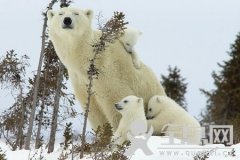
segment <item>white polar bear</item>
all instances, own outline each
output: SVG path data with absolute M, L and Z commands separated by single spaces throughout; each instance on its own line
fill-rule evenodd
M 144 101 L 148 102 L 153 95 L 166 95 L 163 88 L 154 74 L 151 69 L 142 63 L 140 69 L 136 70 L 132 63 L 130 56 L 126 51 L 120 41 L 117 40 L 113 43 L 109 44 L 96 60 L 96 66 L 99 70 L 100 73 L 98 79 L 94 79 L 92 89 L 94 93 L 91 97 L 90 110 L 88 119 L 93 129 L 97 129 L 97 127 L 109 122 L 113 128 L 113 131 L 116 131 L 121 117 L 120 113 L 113 108 L 114 103 L 129 95 L 135 95 L 139 97 L 143 97 Z M 49 37 L 53 44 L 57 54 L 63 64 L 64 64 L 68 71 L 70 81 L 77 99 L 79 100 L 84 111 L 86 110 L 86 106 L 88 94 L 87 93 L 88 76 L 89 60 L 93 58 L 94 52 L 92 44 L 100 39 L 101 33 L 92 29 L 91 26 L 93 14 L 92 10 L 83 10 L 75 8 L 62 8 L 58 11 L 49 10 L 47 14 L 48 20 Z M 147 107 L 146 103 L 143 105 Z
M 139 37 L 139 36 L 143 35 L 141 34 L 143 33 L 137 30 L 138 29 L 130 28 L 129 27 L 124 30 L 124 34 L 119 38 L 120 41 L 123 45 L 127 52 L 131 55 L 132 59 L 132 61 L 136 69 L 139 69 L 141 66 L 141 61 L 140 61 L 136 52 L 134 48 L 134 47 L 136 44 Z
M 201 130 L 199 122 L 188 113 L 172 99 L 166 96 L 153 96 L 149 101 L 147 115 L 148 120 L 148 124 L 149 126 L 153 126 L 154 130 L 154 135 L 159 135 L 164 132 L 165 133 L 172 133 L 175 138 L 179 138 L 182 139 L 187 138 L 186 141 L 191 144 L 199 144 L 200 142 L 201 134 Z M 183 133 L 183 130 L 185 130 L 185 133 Z
M 135 121 L 140 121 L 142 122 L 142 126 L 146 126 L 146 130 L 147 128 L 147 121 L 145 116 L 143 100 L 142 98 L 139 98 L 135 96 L 128 96 L 124 98 L 119 102 L 115 104 L 116 111 L 117 110 L 122 116 L 122 118 L 120 120 L 119 125 L 113 137 L 113 140 L 115 144 L 117 144 L 121 145 L 123 142 L 128 140 L 127 135 L 131 130 L 132 129 L 131 127 L 132 123 L 137 122 Z

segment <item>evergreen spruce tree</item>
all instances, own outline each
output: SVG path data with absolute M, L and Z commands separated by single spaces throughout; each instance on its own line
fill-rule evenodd
M 24 139 L 23 131 L 26 121 L 26 116 L 25 118 L 27 107 L 27 105 L 25 105 L 28 99 L 26 95 L 25 97 L 24 90 L 25 84 L 26 78 L 25 80 L 26 69 L 29 65 L 28 61 L 29 57 L 25 55 L 18 58 L 18 55 L 13 51 L 15 50 L 11 50 L 6 53 L 6 55 L 0 58 L 0 81 L 1 87 L 10 88 L 14 91 L 15 91 L 19 92 L 16 98 L 16 102 L 2 115 L 0 116 L 3 123 L 1 124 L 1 128 L 5 128 L 9 131 L 13 133 L 16 133 L 16 138 L 15 142 L 9 142 L 12 140 L 8 139 L 7 141 L 11 146 L 13 150 L 16 150 L 18 146 L 21 150 L 22 149 L 23 143 L 23 137 Z M 0 131 L 3 132 L 5 131 Z
M 182 77 L 180 73 L 180 68 L 179 70 L 176 66 L 173 68 L 169 66 L 168 71 L 169 72 L 167 76 L 161 75 L 162 84 L 165 89 L 165 91 L 167 95 L 168 96 L 174 100 L 187 111 L 187 104 L 185 98 L 185 94 L 187 90 L 187 83 L 185 82 L 185 78 Z
M 73 137 L 72 132 L 72 123 L 70 122 L 71 123 L 66 123 L 65 132 L 64 130 L 64 135 L 63 135 L 65 139 L 64 142 L 64 148 L 65 150 L 70 146 L 68 145 L 72 144 L 72 135 Z
M 240 131 L 239 127 L 240 119 L 240 32 L 235 41 L 231 46 L 229 54 L 230 57 L 228 61 L 223 61 L 223 63 L 217 65 L 222 69 L 217 73 L 213 72 L 212 76 L 214 80 L 214 84 L 216 88 L 211 91 L 207 91 L 203 90 L 202 91 L 208 98 L 207 102 L 207 106 L 205 114 L 203 114 L 203 121 L 211 121 L 216 124 L 223 125 L 229 124 L 230 125 L 234 125 L 234 138 L 235 142 L 240 142 Z
M 1 124 L 1 129 L 0 133 L 8 133 L 4 137 L 11 146 L 13 150 L 22 149 L 24 145 L 25 149 L 30 149 L 30 144 L 32 139 L 36 139 L 35 148 L 38 149 L 42 144 L 42 128 L 49 129 L 51 126 L 51 132 L 49 140 L 49 152 L 53 152 L 55 141 L 55 137 L 57 130 L 61 129 L 61 126 L 57 129 L 58 124 L 63 123 L 67 118 L 76 116 L 76 112 L 73 108 L 75 98 L 73 94 L 68 93 L 66 83 L 68 79 L 67 71 L 58 58 L 56 54 L 52 43 L 49 41 L 47 31 L 47 19 L 46 15 L 47 11 L 52 8 L 54 4 L 58 2 L 57 0 L 51 0 L 47 8 L 43 14 L 44 18 L 44 21 L 42 33 L 42 42 L 41 55 L 39 60 L 39 64 L 37 72 L 32 78 L 28 78 L 24 75 L 26 74 L 25 69 L 28 65 L 27 61 L 28 57 L 25 55 L 20 58 L 18 56 L 13 50 L 7 52 L 6 56 L 0 57 L 0 88 L 12 89 L 20 93 L 15 97 L 16 101 L 12 106 L 0 114 Z M 61 0 L 61 7 L 66 7 L 72 2 L 69 0 Z M 34 129 L 37 129 L 36 138 L 33 134 Z

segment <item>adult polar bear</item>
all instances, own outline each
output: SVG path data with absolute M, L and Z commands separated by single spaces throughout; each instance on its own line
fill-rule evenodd
M 112 126 L 114 132 L 117 129 L 121 115 L 114 109 L 114 104 L 123 98 L 129 95 L 135 95 L 144 99 L 145 104 L 145 108 L 147 108 L 147 101 L 154 95 L 166 95 L 160 83 L 157 79 L 152 71 L 146 65 L 142 64 L 141 69 L 135 69 L 132 63 L 132 59 L 118 39 L 113 44 L 109 45 L 99 59 L 96 60 L 96 66 L 100 71 L 98 79 L 94 81 L 93 90 L 95 93 L 92 97 L 88 120 L 89 120 L 93 129 L 95 129 L 99 126 L 109 121 Z M 87 91 L 88 77 L 87 72 L 89 65 L 89 61 L 93 56 L 93 49 L 91 46 L 92 42 L 98 40 L 100 33 L 99 31 L 95 31 L 91 28 L 91 24 L 93 13 L 91 10 L 83 10 L 75 8 L 63 8 L 58 11 L 49 10 L 47 14 L 48 18 L 49 36 L 60 59 L 66 67 L 68 71 L 70 80 L 74 89 L 74 92 L 84 110 L 87 100 Z

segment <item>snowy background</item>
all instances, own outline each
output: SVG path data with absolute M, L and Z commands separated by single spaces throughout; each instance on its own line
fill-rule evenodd
M 228 59 L 227 51 L 229 51 L 230 44 L 234 42 L 236 34 L 240 31 L 240 0 L 234 0 L 170 0 L 166 1 L 160 0 L 143 1 L 135 0 L 123 0 L 119 1 L 111 0 L 75 0 L 72 6 L 87 9 L 92 9 L 97 16 L 100 12 L 106 20 L 112 16 L 114 11 L 121 11 L 125 13 L 130 26 L 137 28 L 144 33 L 136 45 L 136 49 L 142 61 L 152 68 L 159 79 L 161 73 L 166 75 L 168 66 L 176 66 L 181 69 L 181 73 L 188 83 L 188 88 L 186 98 L 188 105 L 188 109 L 191 114 L 197 117 L 206 105 L 206 98 L 200 93 L 199 88 L 203 88 L 209 90 L 213 88 L 213 81 L 211 76 L 212 70 L 219 70 L 217 63 Z M 31 67 L 27 76 L 32 76 L 32 71 L 36 72 L 41 44 L 41 33 L 43 21 L 43 17 L 41 13 L 46 7 L 50 0 L 0 0 L 1 3 L 0 8 L 1 27 L 0 32 L 0 56 L 5 54 L 8 50 L 13 49 L 20 54 L 26 54 L 30 56 Z M 22 160 L 28 159 L 29 151 L 19 151 L 12 153 L 4 143 L 0 142 L 0 147 L 7 153 L 9 160 L 15 160 L 17 156 Z M 11 93 L 4 90 L 0 90 L 0 100 L 1 104 L 0 111 L 4 110 L 12 104 Z M 158 152 L 157 148 L 160 141 L 156 141 L 157 137 L 153 137 L 150 142 L 153 150 Z M 59 155 L 58 151 L 50 155 L 48 159 L 54 159 Z M 82 128 L 79 124 L 80 119 L 76 119 L 75 127 Z M 138 160 L 144 157 L 140 152 L 138 156 L 132 158 Z M 238 152 L 236 157 L 227 157 L 228 160 L 233 159 L 240 159 Z M 178 159 L 189 160 L 193 158 L 186 156 Z M 96 28 L 97 22 L 95 17 L 92 27 Z M 235 149 L 240 152 L 240 147 L 238 144 Z M 77 103 L 77 108 L 81 109 Z M 222 158 L 226 159 L 223 154 Z M 57 5 L 54 9 L 58 9 Z
M 129 160 L 162 160 L 160 159 L 169 160 L 195 160 L 193 156 L 196 156 L 199 152 L 210 151 L 209 158 L 205 160 L 240 160 L 240 144 L 234 145 L 230 147 L 225 147 L 222 145 L 209 145 L 203 146 L 191 145 L 165 145 L 169 142 L 167 137 L 151 137 L 148 142 L 149 149 L 154 153 L 148 156 L 143 153 L 139 148 L 135 153 Z M 40 155 L 44 156 L 43 160 L 57 160 L 62 151 L 62 147 L 61 149 L 57 144 L 56 147 L 55 152 L 51 153 L 52 154 L 47 154 L 46 149 L 41 153 L 41 149 L 28 151 L 28 150 L 11 151 L 4 143 L 0 142 L 0 146 L 6 153 L 6 157 L 10 160 L 27 160 L 33 157 L 37 160 L 39 159 Z M 73 160 L 79 160 L 79 158 L 75 155 Z M 85 158 L 82 160 L 94 160 L 89 158 Z M 176 143 L 180 143 L 180 140 L 175 139 Z M 70 156 L 67 160 L 72 160 Z M 234 148 L 234 154 L 231 152 Z M 197 160 L 201 159 L 196 159 Z

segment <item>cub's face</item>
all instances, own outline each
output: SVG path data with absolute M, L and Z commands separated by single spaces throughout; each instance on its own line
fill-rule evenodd
M 128 27 L 125 31 L 125 32 L 121 38 L 121 42 L 122 42 L 127 52 L 132 53 L 133 51 L 133 47 L 136 45 L 137 41 L 138 40 L 140 35 L 142 35 L 142 32 L 139 31 L 135 29 L 129 28 Z
M 123 116 L 124 115 L 128 113 L 133 114 L 138 111 L 136 110 L 143 109 L 143 99 L 141 98 L 139 98 L 135 96 L 128 96 L 124 98 L 119 102 L 115 104 L 115 107 L 119 113 L 120 112 Z
M 124 39 L 123 44 L 125 48 L 127 51 L 127 52 L 132 53 L 133 52 L 133 48 L 135 45 L 137 41 L 137 37 L 130 37 L 130 35 L 126 35 L 125 37 L 124 35 Z
M 153 96 L 149 101 L 148 106 L 147 115 L 147 119 L 152 119 L 157 116 L 160 112 L 161 108 L 161 98 L 157 96 Z
M 73 8 L 63 8 L 58 11 L 55 11 L 49 10 L 47 14 L 49 31 L 51 37 L 52 36 L 57 36 L 58 38 L 65 37 L 65 36 L 70 34 L 72 36 L 74 33 L 74 36 L 81 36 L 85 31 L 91 27 L 91 23 L 93 12 L 90 10 L 88 10 L 84 11 L 79 9 Z

